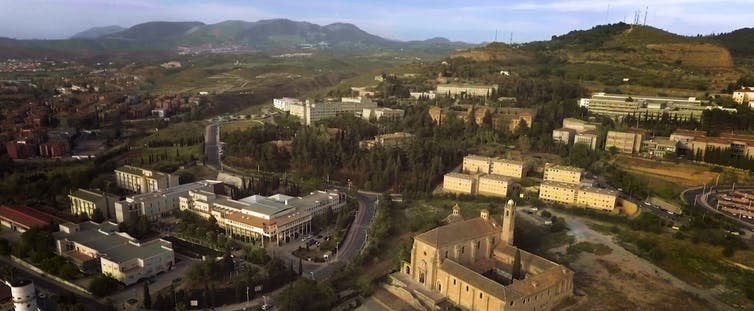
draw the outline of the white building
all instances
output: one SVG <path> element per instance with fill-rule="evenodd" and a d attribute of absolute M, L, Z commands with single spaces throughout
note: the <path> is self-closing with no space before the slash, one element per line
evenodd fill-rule
<path fill-rule="evenodd" d="M 100 224 L 91 221 L 78 224 L 70 223 L 59 224 L 60 231 L 54 233 L 56 248 L 57 253 L 69 259 L 81 269 L 90 272 L 97 269 L 103 273 L 111 276 L 126 285 L 130 285 L 139 281 L 170 270 L 174 265 L 174 252 L 169 241 L 158 239 L 145 242 L 141 242 L 125 233 L 117 232 L 117 224 L 110 222 L 104 222 Z"/>
<path fill-rule="evenodd" d="M 378 121 L 383 119 L 390 120 L 398 120 L 403 118 L 405 113 L 404 109 L 398 109 L 382 107 L 377 108 L 364 108 L 360 114 L 361 118 L 366 120 L 370 120 L 373 118 Z"/>
<path fill-rule="evenodd" d="M 425 92 L 409 92 L 410 96 L 413 98 L 418 99 L 422 98 L 429 99 L 434 99 L 436 98 L 436 94 L 435 91 L 427 91 Z"/>
<path fill-rule="evenodd" d="M 146 216 L 149 221 L 156 221 L 162 217 L 170 215 L 179 209 L 180 204 L 179 197 L 186 194 L 190 191 L 201 190 L 215 192 L 216 187 L 223 185 L 220 181 L 206 180 L 180 185 L 155 192 L 140 194 L 129 196 L 114 203 L 114 218 L 117 223 L 127 222 L 131 219 L 142 215 Z"/>
<path fill-rule="evenodd" d="M 13 310 L 18 311 L 38 311 L 37 296 L 36 290 L 34 284 L 29 280 L 17 280 L 19 281 L 7 282 L 5 283 L 10 287 L 12 300 L 14 306 Z"/>
<path fill-rule="evenodd" d="M 373 108 L 378 108 L 377 104 L 367 98 L 358 97 L 356 98 L 349 98 L 343 97 L 340 102 L 326 101 L 312 104 L 309 100 L 302 104 L 291 104 L 289 110 L 290 114 L 301 118 L 303 124 L 310 125 L 318 121 L 335 117 L 339 115 L 355 115 L 360 116 L 364 109 Z"/>
<path fill-rule="evenodd" d="M 300 104 L 302 103 L 299 99 L 293 98 L 284 97 L 282 98 L 277 98 L 273 99 L 273 104 L 274 108 L 284 111 L 290 111 L 291 104 L 292 105 L 296 104 Z"/>
<path fill-rule="evenodd" d="M 256 195 L 237 200 L 224 196 L 201 190 L 191 191 L 180 198 L 180 209 L 192 212 L 206 218 L 214 217 L 222 228 L 233 237 L 249 241 L 274 242 L 278 244 L 310 232 L 312 216 L 325 214 L 329 209 L 336 213 L 346 206 L 346 195 L 336 190 L 313 192 L 303 197 L 295 197 L 279 194 L 267 197 Z"/>
<path fill-rule="evenodd" d="M 751 107 L 753 100 L 754 102 L 754 87 L 742 87 L 742 88 L 733 92 L 732 97 L 735 102 L 739 104 L 749 104 Z"/>

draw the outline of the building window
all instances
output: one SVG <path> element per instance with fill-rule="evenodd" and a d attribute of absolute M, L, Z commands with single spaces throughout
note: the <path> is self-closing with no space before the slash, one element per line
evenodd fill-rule
<path fill-rule="evenodd" d="M 461 254 L 463 254 L 465 250 L 465 246 L 462 246 L 461 250 Z"/>
<path fill-rule="evenodd" d="M 468 293 L 469 289 L 469 286 L 466 286 L 466 290 Z"/>
<path fill-rule="evenodd" d="M 456 285 L 456 279 L 453 279 L 453 285 Z"/>
<path fill-rule="evenodd" d="M 480 300 L 481 299 L 483 298 L 483 294 L 481 292 L 479 295 Z"/>

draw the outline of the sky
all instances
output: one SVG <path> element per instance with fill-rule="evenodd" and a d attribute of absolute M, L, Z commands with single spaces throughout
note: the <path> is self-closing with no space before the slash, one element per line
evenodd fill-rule
<path fill-rule="evenodd" d="M 475 43 L 494 40 L 496 31 L 498 41 L 524 42 L 549 39 L 553 35 L 559 35 L 575 29 L 587 29 L 599 24 L 632 21 L 636 11 L 640 11 L 640 22 L 644 21 L 645 9 L 649 6 L 646 23 L 675 33 L 690 35 L 726 32 L 745 27 L 754 27 L 754 0 L 522 0 L 518 1 L 494 0 L 404 0 L 398 1 L 376 0 L 203 0 L 122 0 L 114 1 L 92 0 L 0 0 L 0 37 L 24 39 L 62 39 L 91 27 L 115 25 L 126 27 L 149 21 L 197 21 L 215 23 L 226 20 L 256 21 L 261 19 L 282 18 L 324 24 L 335 22 L 352 23 L 371 33 L 392 39 L 405 40 L 417 40 L 439 37 Z"/>

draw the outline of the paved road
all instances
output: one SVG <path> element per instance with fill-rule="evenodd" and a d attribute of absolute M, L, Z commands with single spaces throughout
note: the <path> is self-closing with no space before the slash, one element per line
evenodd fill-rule
<path fill-rule="evenodd" d="M 35 272 L 13 262 L 4 257 L 0 257 L 2 261 L 11 265 L 16 268 L 16 279 L 28 279 L 32 280 L 38 292 L 47 292 L 59 296 L 71 294 L 75 295 L 77 302 L 84 306 L 88 310 L 101 310 L 105 309 L 105 304 L 96 299 L 90 295 L 85 295 L 79 291 L 58 283 L 51 279 L 42 276 Z"/>
<path fill-rule="evenodd" d="M 714 198 L 714 194 L 718 192 L 724 192 L 733 190 L 731 186 L 722 186 L 710 191 L 709 187 L 702 186 L 686 189 L 680 195 L 682 200 L 687 204 L 700 207 L 723 216 L 749 229 L 754 229 L 754 223 L 741 219 L 716 209 L 714 205 L 710 203 Z M 754 191 L 754 187 L 748 186 L 738 186 L 734 189 L 745 191 Z"/>
<path fill-rule="evenodd" d="M 220 157 L 219 134 L 219 124 L 215 123 L 212 123 L 205 128 L 205 133 L 204 137 L 205 141 L 205 154 L 207 158 L 206 165 L 214 168 L 218 171 L 221 167 Z"/>

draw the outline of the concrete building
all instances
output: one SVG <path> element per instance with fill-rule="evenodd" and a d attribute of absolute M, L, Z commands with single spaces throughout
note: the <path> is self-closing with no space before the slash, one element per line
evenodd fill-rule
<path fill-rule="evenodd" d="M 573 118 L 565 118 L 562 123 L 562 128 L 553 130 L 553 141 L 569 145 L 578 143 L 588 145 L 591 150 L 596 150 L 597 138 L 596 134 L 597 124 L 591 123 Z"/>
<path fill-rule="evenodd" d="M 447 192 L 461 194 L 467 194 L 471 195 L 476 194 L 477 190 L 477 181 L 475 176 L 467 174 L 451 172 L 444 175 L 443 186 L 443 190 Z"/>
<path fill-rule="evenodd" d="M 751 106 L 752 105 L 752 101 L 754 101 L 754 87 L 742 87 L 742 88 L 733 92 L 732 97 L 732 98 L 736 103 L 741 104 L 746 104 Z"/>
<path fill-rule="evenodd" d="M 641 150 L 647 154 L 651 157 L 662 158 L 669 154 L 676 154 L 677 150 L 678 142 L 670 139 L 669 137 L 655 137 L 643 141 Z"/>
<path fill-rule="evenodd" d="M 745 157 L 754 157 L 754 135 L 745 134 L 741 134 L 733 132 L 724 132 L 715 137 L 707 136 L 705 132 L 679 129 L 671 134 L 670 140 L 678 143 L 677 148 L 684 153 L 703 156 L 707 150 L 713 148 L 723 150 L 731 150 L 733 155 Z"/>
<path fill-rule="evenodd" d="M 707 101 L 699 100 L 694 97 L 682 98 L 651 96 L 598 93 L 594 93 L 591 98 L 580 98 L 579 105 L 588 109 L 590 113 L 607 116 L 619 120 L 630 115 L 652 119 L 660 119 L 665 113 L 671 118 L 677 118 L 681 120 L 687 120 L 692 118 L 699 120 L 704 110 L 719 109 L 723 107 L 711 106 L 704 106 L 709 103 Z"/>
<path fill-rule="evenodd" d="M 11 295 L 11 300 L 13 304 L 13 311 L 39 311 L 37 299 L 37 291 L 32 281 L 25 279 L 10 282 L 6 281 L 6 284 L 10 287 Z"/>
<path fill-rule="evenodd" d="M 546 180 L 541 183 L 539 191 L 539 199 L 548 202 L 554 202 L 571 205 L 575 204 L 577 196 L 580 186 L 577 184 Z"/>
<path fill-rule="evenodd" d="M 490 174 L 485 174 L 478 177 L 477 194 L 487 196 L 504 197 L 502 198 L 508 197 L 508 189 L 509 185 L 512 181 L 512 178 L 506 176 Z"/>
<path fill-rule="evenodd" d="M 0 205 L 0 224 L 9 230 L 21 233 L 33 228 L 44 228 L 50 226 L 52 223 L 52 216 L 32 208 L 26 207 L 11 207 Z"/>
<path fill-rule="evenodd" d="M 294 98 L 282 97 L 284 98 L 277 98 L 273 99 L 273 107 L 282 111 L 290 111 L 292 105 L 296 105 L 301 104 L 301 100 Z"/>
<path fill-rule="evenodd" d="M 476 155 L 468 155 L 464 157 L 462 167 L 462 171 L 466 173 L 490 173 L 493 158 L 489 157 L 482 156 Z"/>
<path fill-rule="evenodd" d="M 573 272 L 566 267 L 513 246 L 515 221 L 515 208 L 510 200 L 503 210 L 503 215 L 500 222 L 492 218 L 487 210 L 483 210 L 477 218 L 465 220 L 459 214 L 452 218 L 452 222 L 418 235 L 414 239 L 409 262 L 403 262 L 399 273 L 392 274 L 392 285 L 409 294 L 402 299 L 415 299 L 417 305 L 423 305 L 434 310 L 446 310 L 454 306 L 463 310 L 549 310 L 555 307 L 560 301 L 573 294 Z"/>
<path fill-rule="evenodd" d="M 640 152 L 643 140 L 649 137 L 646 130 L 637 128 L 634 128 L 623 131 L 608 131 L 605 146 L 605 150 L 609 150 L 613 147 L 615 147 L 619 153 L 624 153 L 631 154 Z"/>
<path fill-rule="evenodd" d="M 414 140 L 414 135 L 409 133 L 401 132 L 394 132 L 396 133 L 385 134 L 379 135 L 374 137 L 374 139 L 360 141 L 360 148 L 367 149 L 371 149 L 377 146 L 381 146 L 385 148 L 398 148 L 406 145 L 410 143 Z"/>
<path fill-rule="evenodd" d="M 574 145 L 577 144 L 583 144 L 588 146 L 592 150 L 596 150 L 597 146 L 597 136 L 595 132 L 591 131 L 586 131 L 588 132 L 579 133 L 575 135 L 574 140 Z"/>
<path fill-rule="evenodd" d="M 181 210 L 189 211 L 206 218 L 214 217 L 220 227 L 233 237 L 247 241 L 259 241 L 263 244 L 271 242 L 279 244 L 293 239 L 310 232 L 312 217 L 325 214 L 329 209 L 337 213 L 346 206 L 346 194 L 335 190 L 313 192 L 303 197 L 292 197 L 280 194 L 267 197 L 256 195 L 238 200 L 234 200 L 229 197 L 202 190 L 192 191 L 180 198 Z"/>
<path fill-rule="evenodd" d="M 436 94 L 442 96 L 458 96 L 462 95 L 469 96 L 490 96 L 497 88 L 497 86 L 491 85 L 483 85 L 461 84 L 439 84 L 436 89 Z"/>
<path fill-rule="evenodd" d="M 299 117 L 304 125 L 310 125 L 318 121 L 335 117 L 339 115 L 355 115 L 360 116 L 364 109 L 378 108 L 376 103 L 367 98 L 347 98 L 343 97 L 340 102 L 329 101 L 325 101 L 317 103 L 313 103 L 307 100 L 304 104 L 291 104 L 289 110 L 290 114 Z"/>
<path fill-rule="evenodd" d="M 205 180 L 181 185 L 154 192 L 134 195 L 125 197 L 125 199 L 114 202 L 114 216 L 110 216 L 118 223 L 126 222 L 134 218 L 142 215 L 146 216 L 149 221 L 157 221 L 162 217 L 170 215 L 179 209 L 180 205 L 180 197 L 186 194 L 190 191 L 201 190 L 212 192 L 221 192 L 222 182 L 218 181 Z"/>
<path fill-rule="evenodd" d="M 116 185 L 123 189 L 138 193 L 143 193 L 154 192 L 178 185 L 179 183 L 179 177 L 178 175 L 149 170 L 127 165 L 125 165 L 115 169 Z"/>
<path fill-rule="evenodd" d="M 60 224 L 60 231 L 54 233 L 56 248 L 57 253 L 67 258 L 85 271 L 98 271 L 109 275 L 128 286 L 163 272 L 169 271 L 175 264 L 174 253 L 171 242 L 161 239 L 157 239 L 146 242 L 140 242 L 127 234 L 117 232 L 117 224 L 110 222 L 104 222 L 100 224 L 93 222 L 85 222 L 80 224 L 68 223 Z"/>
<path fill-rule="evenodd" d="M 436 94 L 435 91 L 427 91 L 425 92 L 411 92 L 409 93 L 410 97 L 417 99 L 434 99 L 436 98 Z"/>
<path fill-rule="evenodd" d="M 560 165 L 546 164 L 544 171 L 544 180 L 574 184 L 580 184 L 583 173 L 583 169 L 575 167 Z"/>
<path fill-rule="evenodd" d="M 615 210 L 617 199 L 617 192 L 610 190 L 591 187 L 582 187 L 577 191 L 575 204 L 578 206 L 612 212 Z"/>
<path fill-rule="evenodd" d="M 92 219 L 97 212 L 105 219 L 107 219 L 114 216 L 115 211 L 114 207 L 114 203 L 120 199 L 116 196 L 97 190 L 89 190 L 79 188 L 68 195 L 72 215 L 79 215 L 84 214 Z"/>
<path fill-rule="evenodd" d="M 523 161 L 512 160 L 508 159 L 496 158 L 491 160 L 491 169 L 489 173 L 499 175 L 511 177 L 515 178 L 520 179 L 526 176 L 530 168 L 529 164 Z"/>
<path fill-rule="evenodd" d="M 399 120 L 403 118 L 405 113 L 404 109 L 398 109 L 382 107 L 377 108 L 364 108 L 360 113 L 356 113 L 362 118 L 366 120 L 374 120 L 378 121 L 383 120 Z"/>
<path fill-rule="evenodd" d="M 554 142 L 563 144 L 567 145 L 571 145 L 573 142 L 575 138 L 577 132 L 575 130 L 566 128 L 560 128 L 558 129 L 554 129 L 552 133 L 552 138 Z"/>

